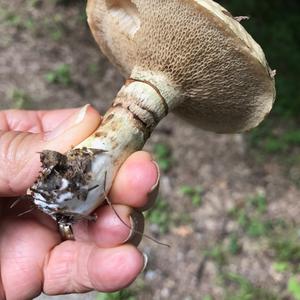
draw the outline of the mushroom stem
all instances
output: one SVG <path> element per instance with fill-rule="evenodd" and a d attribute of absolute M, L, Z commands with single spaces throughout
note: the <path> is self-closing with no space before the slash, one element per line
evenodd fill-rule
<path fill-rule="evenodd" d="M 167 103 L 157 88 L 150 83 L 142 80 L 137 81 L 130 79 L 125 84 L 118 94 L 111 107 L 105 115 L 102 123 L 95 133 L 75 148 L 66 153 L 65 159 L 60 159 L 60 164 L 43 166 L 44 171 L 32 188 L 34 201 L 38 207 L 58 221 L 62 217 L 70 223 L 89 215 L 103 202 L 111 186 L 118 169 L 130 154 L 143 148 L 145 143 L 160 120 L 167 115 L 169 108 Z"/>

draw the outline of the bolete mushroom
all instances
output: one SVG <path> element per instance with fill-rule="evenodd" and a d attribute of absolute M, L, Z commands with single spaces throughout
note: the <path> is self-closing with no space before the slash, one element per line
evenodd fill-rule
<path fill-rule="evenodd" d="M 171 111 L 199 127 L 221 133 L 241 132 L 257 126 L 270 111 L 275 97 L 274 74 L 269 67 L 261 48 L 231 14 L 217 3 L 210 0 L 88 0 L 87 12 L 89 25 L 94 36 L 102 51 L 127 79 L 104 118 L 102 124 L 94 134 L 74 149 L 65 154 L 60 154 L 47 151 L 42 154 L 43 173 L 31 189 L 35 204 L 42 210 L 51 216 L 63 226 L 69 226 L 78 219 L 89 216 L 102 202 L 110 188 L 116 172 L 127 157 L 133 152 L 141 149 L 159 121 Z"/>

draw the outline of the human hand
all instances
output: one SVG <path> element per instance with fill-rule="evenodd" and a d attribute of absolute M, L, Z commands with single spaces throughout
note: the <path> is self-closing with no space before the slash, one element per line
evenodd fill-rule
<path fill-rule="evenodd" d="M 39 152 L 44 149 L 65 152 L 94 132 L 101 122 L 101 117 L 93 108 L 87 106 L 80 110 L 76 109 L 38 112 L 22 111 L 0 111 L 0 271 L 0 299 L 18 300 L 35 298 L 42 291 L 49 295 L 87 292 L 91 290 L 106 291 L 114 291 L 129 285 L 143 269 L 145 259 L 133 244 L 125 243 L 129 237 L 134 244 L 138 243 L 140 237 L 136 238 L 107 205 L 97 209 L 98 220 L 93 223 L 82 222 L 74 226 L 75 241 L 62 242 L 55 223 L 52 219 L 36 209 L 22 216 L 17 215 L 28 210 L 33 204 L 29 201 L 21 201 L 14 208 L 10 208 L 17 196 L 24 195 L 27 188 L 31 186 L 36 178 L 40 169 Z M 127 159 L 116 176 L 109 197 L 119 215 L 130 227 L 133 220 L 139 220 L 139 231 L 143 230 L 143 218 L 140 212 L 156 198 L 159 174 L 158 168 L 147 152 L 137 152 Z"/>

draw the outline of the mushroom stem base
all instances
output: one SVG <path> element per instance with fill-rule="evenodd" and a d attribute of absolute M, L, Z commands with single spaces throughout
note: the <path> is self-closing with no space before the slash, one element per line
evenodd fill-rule
<path fill-rule="evenodd" d="M 89 215 L 103 202 L 110 189 L 114 178 L 119 168 L 130 154 L 141 149 L 157 124 L 167 113 L 165 105 L 156 89 L 144 82 L 128 81 L 119 92 L 112 106 L 105 115 L 102 123 L 95 133 L 78 146 L 64 154 L 51 151 L 44 151 L 41 155 L 41 160 L 43 171 L 31 189 L 34 203 L 42 210 L 60 223 L 71 224 L 81 219 L 89 219 Z"/>

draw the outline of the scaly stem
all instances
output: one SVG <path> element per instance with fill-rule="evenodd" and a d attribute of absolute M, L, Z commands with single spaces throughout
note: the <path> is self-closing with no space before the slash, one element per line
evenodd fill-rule
<path fill-rule="evenodd" d="M 130 154 L 141 149 L 157 124 L 168 112 L 168 106 L 164 99 L 157 89 L 148 82 L 128 80 L 118 94 L 112 106 L 105 115 L 101 125 L 94 134 L 74 149 L 63 155 L 46 151 L 41 158 L 44 170 L 38 180 L 31 189 L 35 204 L 42 210 L 57 220 L 71 223 L 85 216 L 89 216 L 103 201 L 111 186 L 117 171 Z"/>

